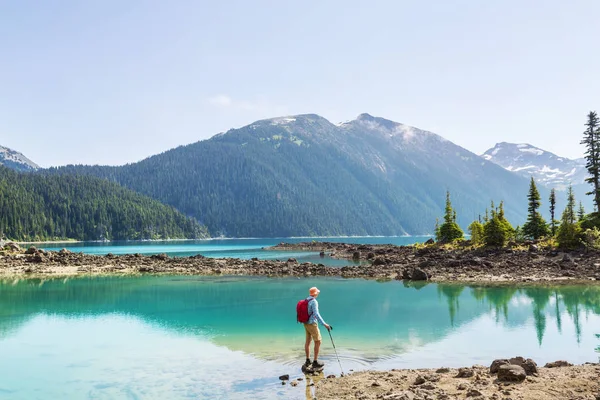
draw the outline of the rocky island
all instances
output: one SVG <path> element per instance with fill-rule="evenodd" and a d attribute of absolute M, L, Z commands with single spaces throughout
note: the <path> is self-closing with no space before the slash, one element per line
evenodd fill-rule
<path fill-rule="evenodd" d="M 223 275 L 292 276 L 300 277 L 319 276 L 340 276 L 345 278 L 388 279 L 411 281 L 454 282 L 488 284 L 517 283 L 529 284 L 534 283 L 579 283 L 594 284 L 600 281 L 600 250 L 585 250 L 566 252 L 533 244 L 526 248 L 460 248 L 450 249 L 440 246 L 361 245 L 325 242 L 308 242 L 295 244 L 282 243 L 269 249 L 280 250 L 321 252 L 322 256 L 351 259 L 362 264 L 340 267 L 334 267 L 312 263 L 298 263 L 293 257 L 283 261 L 208 258 L 200 255 L 185 257 L 170 257 L 164 254 L 146 256 L 139 254 L 117 255 L 108 254 L 104 256 L 75 253 L 65 249 L 57 252 L 41 250 L 34 247 L 24 249 L 13 243 L 6 244 L 0 254 L 0 277 L 23 276 L 65 276 L 99 274 L 147 274 Z"/>

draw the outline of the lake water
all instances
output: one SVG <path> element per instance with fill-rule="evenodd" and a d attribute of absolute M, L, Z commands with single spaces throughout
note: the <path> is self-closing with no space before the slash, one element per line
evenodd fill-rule
<path fill-rule="evenodd" d="M 520 355 L 533 358 L 540 364 L 561 359 L 576 363 L 597 362 L 600 327 L 600 288 L 583 286 L 547 288 L 490 288 L 455 285 L 415 284 L 334 278 L 294 279 L 290 278 L 145 276 L 127 277 L 0 281 L 0 399 L 250 399 L 261 398 L 304 399 L 314 396 L 314 388 L 302 381 L 298 387 L 282 386 L 277 376 L 289 373 L 293 379 L 301 376 L 300 365 L 303 361 L 303 327 L 295 322 L 295 304 L 313 284 L 321 288 L 320 309 L 326 321 L 334 326 L 333 336 L 344 370 L 461 366 L 476 364 L 489 365 L 493 359 Z M 322 360 L 326 362 L 325 375 L 341 373 L 329 337 L 323 329 Z"/>
<path fill-rule="evenodd" d="M 264 251 L 264 247 L 273 246 L 282 242 L 291 243 L 297 243 L 315 240 L 344 243 L 371 244 L 384 244 L 407 245 L 426 241 L 430 236 L 413 236 L 411 237 L 363 237 L 309 238 L 278 238 L 256 239 L 222 239 L 174 241 L 134 241 L 112 242 L 55 243 L 39 245 L 43 249 L 56 251 L 62 248 L 67 248 L 72 251 L 90 254 L 104 255 L 110 253 L 117 255 L 138 253 L 147 255 L 165 253 L 171 256 L 191 256 L 199 254 L 209 257 L 250 259 L 255 257 L 261 259 L 269 260 L 295 258 L 300 262 L 308 262 L 321 263 L 332 266 L 340 266 L 360 264 L 351 260 L 340 260 L 329 257 L 321 258 L 318 252 L 284 251 Z"/>

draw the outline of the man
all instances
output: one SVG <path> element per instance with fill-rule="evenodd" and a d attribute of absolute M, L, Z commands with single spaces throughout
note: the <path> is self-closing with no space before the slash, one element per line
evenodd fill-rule
<path fill-rule="evenodd" d="M 320 290 L 316 287 L 309 288 L 308 309 L 309 318 L 308 322 L 304 324 L 306 335 L 305 347 L 306 361 L 304 365 L 306 368 L 311 367 L 310 354 L 310 346 L 311 340 L 314 341 L 314 360 L 312 363 L 312 369 L 321 369 L 325 364 L 317 360 L 322 339 L 317 322 L 321 323 L 328 331 L 332 328 L 324 321 L 319 312 L 317 298 L 320 292 Z"/>

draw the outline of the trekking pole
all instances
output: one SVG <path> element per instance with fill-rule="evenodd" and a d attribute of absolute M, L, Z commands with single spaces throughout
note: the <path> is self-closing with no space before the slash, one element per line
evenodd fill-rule
<path fill-rule="evenodd" d="M 334 348 L 335 353 L 339 364 L 341 372 L 341 376 L 345 376 L 344 375 L 341 363 L 336 349 L 335 344 L 332 337 L 331 332 L 332 328 L 333 329 L 330 325 L 330 329 L 328 329 L 329 335 L 332 342 L 332 344 Z"/>

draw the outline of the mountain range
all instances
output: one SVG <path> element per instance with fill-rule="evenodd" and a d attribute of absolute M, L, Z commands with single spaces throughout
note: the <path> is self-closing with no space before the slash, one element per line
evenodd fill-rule
<path fill-rule="evenodd" d="M 6 147 L 0 146 L 0 164 L 9 168 L 19 171 L 33 171 L 39 169 L 39 166 L 34 163 L 22 154 L 16 151 Z"/>
<path fill-rule="evenodd" d="M 585 166 L 586 162 L 583 158 L 574 160 L 559 156 L 531 145 L 523 143 L 517 144 L 503 142 L 497 144 L 482 155 L 483 158 L 499 165 L 510 171 L 514 172 L 526 177 L 533 176 L 537 183 L 559 190 L 565 190 L 570 184 L 574 185 L 583 184 L 585 179 L 589 176 Z"/>
<path fill-rule="evenodd" d="M 338 126 L 317 115 L 309 114 L 261 120 L 239 129 L 233 129 L 196 143 L 176 148 L 133 164 L 117 167 L 87 166 L 69 166 L 51 169 L 54 174 L 86 174 L 108 179 L 170 205 L 207 226 L 211 234 L 235 237 L 275 237 L 327 235 L 392 235 L 433 233 L 436 218 L 443 216 L 445 193 L 448 189 L 458 213 L 458 222 L 465 227 L 488 207 L 491 200 L 504 200 L 507 217 L 516 223 L 525 222 L 527 180 L 433 133 L 366 114 Z"/>
<path fill-rule="evenodd" d="M 526 219 L 529 178 L 532 174 L 538 183 L 542 199 L 542 212 L 546 215 L 549 187 L 563 189 L 570 183 L 581 182 L 587 174 L 581 160 L 569 160 L 526 144 L 501 143 L 479 156 L 431 132 L 366 114 L 344 123 L 334 124 L 314 113 L 261 120 L 244 127 L 218 134 L 209 139 L 173 149 L 132 164 L 117 167 L 74 165 L 47 169 L 44 173 L 64 175 L 85 175 L 107 179 L 173 207 L 207 227 L 212 236 L 246 237 L 276 237 L 330 235 L 395 235 L 432 233 L 436 219 L 443 216 L 446 189 L 450 191 L 460 226 L 465 227 L 485 211 L 491 201 L 504 201 L 506 214 L 514 225 L 522 224 Z M 565 196 L 558 194 L 558 210 L 562 210 Z"/>

